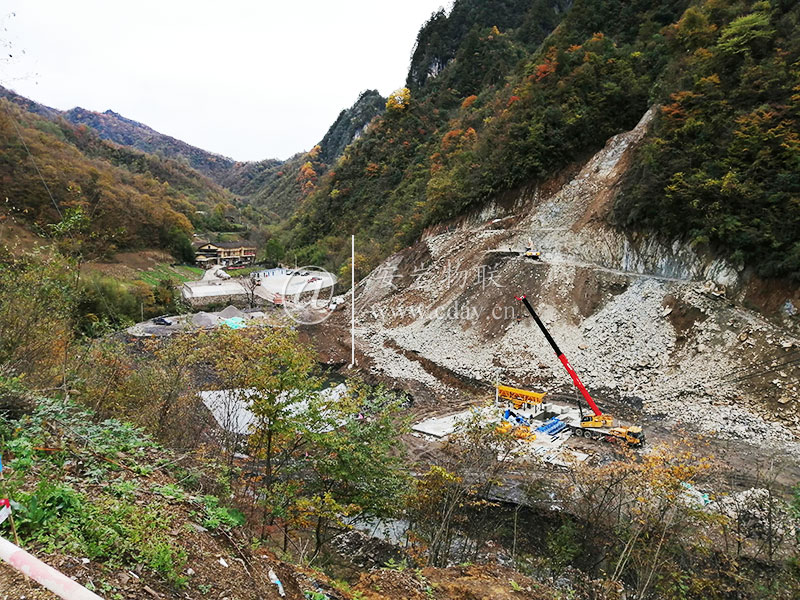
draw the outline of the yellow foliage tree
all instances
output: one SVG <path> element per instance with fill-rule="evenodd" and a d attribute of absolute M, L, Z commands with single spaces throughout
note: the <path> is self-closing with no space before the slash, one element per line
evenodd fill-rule
<path fill-rule="evenodd" d="M 409 89 L 404 87 L 394 91 L 389 96 L 386 103 L 386 109 L 389 111 L 402 111 L 406 109 L 410 103 L 411 97 L 411 93 Z"/>
<path fill-rule="evenodd" d="M 316 171 L 315 171 L 311 162 L 308 161 L 302 165 L 297 176 L 297 180 L 300 184 L 304 195 L 307 195 L 316 189 L 317 175 Z"/>

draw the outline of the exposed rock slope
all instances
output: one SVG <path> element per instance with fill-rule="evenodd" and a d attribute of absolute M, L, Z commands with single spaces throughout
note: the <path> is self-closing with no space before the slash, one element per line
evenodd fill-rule
<path fill-rule="evenodd" d="M 654 238 L 631 238 L 609 227 L 604 217 L 628 164 L 632 147 L 643 137 L 652 115 L 650 110 L 634 130 L 614 137 L 564 185 L 521 190 L 511 203 L 492 205 L 457 226 L 431 233 L 417 244 L 391 257 L 359 284 L 357 291 L 358 349 L 371 358 L 371 370 L 398 381 L 412 381 L 426 386 L 434 398 L 448 406 L 468 401 L 460 392 L 433 374 L 437 367 L 487 390 L 497 381 L 572 394 L 570 381 L 532 320 L 514 298 L 525 292 L 589 388 L 604 402 L 621 401 L 658 418 L 729 438 L 781 441 L 790 440 L 800 424 L 796 404 L 800 398 L 799 341 L 795 316 L 769 319 L 741 305 L 749 288 L 734 268 L 720 260 L 710 260 L 679 244 L 668 245 Z M 523 257 L 529 239 L 542 255 L 542 262 Z M 797 302 L 797 290 L 786 299 Z"/>

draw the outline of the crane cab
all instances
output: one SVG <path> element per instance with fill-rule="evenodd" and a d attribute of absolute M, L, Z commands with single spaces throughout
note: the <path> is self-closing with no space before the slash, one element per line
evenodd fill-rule
<path fill-rule="evenodd" d="M 613 427 L 613 416 L 604 413 L 599 415 L 591 414 L 593 415 L 586 415 L 581 417 L 581 427 L 587 428 L 606 427 Z"/>

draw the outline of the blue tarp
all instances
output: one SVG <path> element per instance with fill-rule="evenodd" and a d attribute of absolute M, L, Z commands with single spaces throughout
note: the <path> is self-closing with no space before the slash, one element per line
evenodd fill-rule
<path fill-rule="evenodd" d="M 224 320 L 223 319 L 222 324 L 227 326 L 232 329 L 236 329 L 245 328 L 246 326 L 243 318 L 239 317 L 232 317 Z"/>

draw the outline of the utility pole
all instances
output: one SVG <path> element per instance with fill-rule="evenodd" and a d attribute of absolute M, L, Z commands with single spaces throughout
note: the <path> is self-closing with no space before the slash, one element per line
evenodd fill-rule
<path fill-rule="evenodd" d="M 355 248 L 354 233 L 351 237 L 351 361 L 350 368 L 355 367 Z"/>

